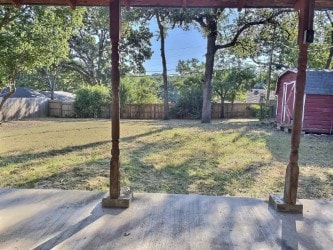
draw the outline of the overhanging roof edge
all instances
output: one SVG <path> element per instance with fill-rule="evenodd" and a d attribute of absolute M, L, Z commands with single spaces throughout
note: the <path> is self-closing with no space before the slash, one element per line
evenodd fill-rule
<path fill-rule="evenodd" d="M 121 4 L 124 6 L 141 7 L 170 7 L 180 8 L 184 7 L 184 0 L 167 0 L 169 1 L 161 0 L 121 0 Z M 294 8 L 297 1 L 295 0 L 248 0 L 242 3 L 242 8 Z M 215 8 L 219 7 L 226 8 L 239 8 L 239 0 L 186 0 L 186 4 L 187 8 Z M 29 4 L 34 5 L 61 5 L 68 6 L 69 0 L 17 0 L 15 1 L 23 5 Z M 76 0 L 75 3 L 76 6 L 109 6 L 109 2 L 114 0 Z M 333 1 L 327 0 L 317 0 L 315 7 L 317 9 L 333 9 Z M 13 4 L 13 0 L 0 0 L 0 4 Z"/>

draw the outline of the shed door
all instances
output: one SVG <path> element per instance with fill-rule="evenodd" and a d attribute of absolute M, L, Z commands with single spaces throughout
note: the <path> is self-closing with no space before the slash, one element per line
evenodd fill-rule
<path fill-rule="evenodd" d="M 291 81 L 293 82 L 287 82 L 283 83 L 283 90 L 282 109 L 282 122 L 285 124 L 291 124 L 291 120 L 293 119 L 294 103 L 295 97 L 295 81 Z"/>

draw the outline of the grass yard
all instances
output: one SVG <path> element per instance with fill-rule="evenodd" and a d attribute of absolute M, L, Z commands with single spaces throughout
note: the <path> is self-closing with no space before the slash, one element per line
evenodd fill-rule
<path fill-rule="evenodd" d="M 269 193 L 283 192 L 284 178 L 290 147 L 290 135 L 276 130 L 270 125 L 251 120 L 237 120 L 215 121 L 210 124 L 202 124 L 198 121 L 158 121 L 124 120 L 121 124 L 121 163 L 122 185 L 128 185 L 136 192 L 195 193 L 201 194 L 242 196 L 267 198 Z M 111 123 L 107 120 L 42 119 L 10 122 L 0 125 L 0 187 L 23 188 L 46 188 L 96 190 L 108 190 L 108 180 L 111 145 L 110 140 Z M 304 135 L 301 143 L 299 197 L 315 199 L 333 199 L 333 136 Z"/>

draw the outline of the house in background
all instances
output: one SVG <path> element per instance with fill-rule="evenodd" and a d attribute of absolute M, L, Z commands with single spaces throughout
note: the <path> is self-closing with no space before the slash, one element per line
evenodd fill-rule
<path fill-rule="evenodd" d="M 307 70 L 306 77 L 306 83 L 304 96 L 303 113 L 303 120 L 302 129 L 304 132 L 317 133 L 333 133 L 333 71 L 325 70 Z M 292 124 L 294 110 L 296 79 L 297 71 L 291 70 L 287 70 L 278 79 L 276 92 L 277 100 L 277 111 L 276 121 L 279 127 L 290 127 Z"/>
<path fill-rule="evenodd" d="M 260 102 L 261 97 L 262 95 L 265 99 L 268 91 L 265 89 L 261 89 L 255 88 L 246 93 L 246 103 L 257 104 L 261 103 Z M 275 91 L 271 91 L 270 94 L 269 99 L 270 101 L 274 101 L 275 99 Z"/>

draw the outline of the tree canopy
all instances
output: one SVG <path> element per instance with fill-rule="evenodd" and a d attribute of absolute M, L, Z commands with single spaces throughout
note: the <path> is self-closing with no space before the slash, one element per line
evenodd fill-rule
<path fill-rule="evenodd" d="M 51 7 L 47 8 L 39 6 L 23 6 L 19 9 L 9 6 L 0 6 L 0 65 L 0 88 L 7 86 L 10 90 L 5 95 L 1 101 L 0 106 L 0 111 L 5 101 L 15 92 L 15 81 L 19 72 L 33 72 L 42 67 L 48 67 L 59 64 L 63 60 L 67 60 L 68 50 L 68 41 L 74 28 L 81 23 L 81 19 L 82 11 L 72 11 L 68 8 Z"/>

